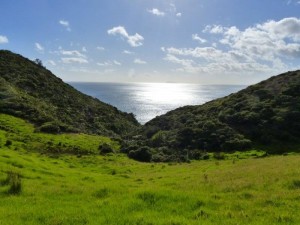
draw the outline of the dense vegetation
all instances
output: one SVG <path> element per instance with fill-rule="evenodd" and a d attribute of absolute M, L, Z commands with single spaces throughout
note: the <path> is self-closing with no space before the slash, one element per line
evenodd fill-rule
<path fill-rule="evenodd" d="M 120 111 L 114 107 L 81 93 L 55 76 L 48 70 L 44 68 L 41 61 L 31 61 L 21 56 L 5 50 L 0 50 L 0 113 L 3 113 L 23 118 L 35 124 L 37 130 L 50 133 L 69 132 L 78 132 L 118 137 L 117 136 L 126 134 L 133 131 L 139 125 L 132 114 L 128 114 Z"/>
<path fill-rule="evenodd" d="M 123 147 L 123 151 L 127 153 L 130 157 L 142 161 L 175 161 L 173 160 L 185 161 L 191 159 L 203 159 L 207 158 L 207 152 L 229 152 L 245 150 L 255 148 L 268 151 L 270 153 L 283 153 L 289 151 L 300 151 L 300 70 L 279 75 L 271 78 L 258 84 L 251 86 L 237 93 L 207 103 L 199 106 L 188 106 L 177 109 L 155 118 L 142 127 L 136 135 Z"/>

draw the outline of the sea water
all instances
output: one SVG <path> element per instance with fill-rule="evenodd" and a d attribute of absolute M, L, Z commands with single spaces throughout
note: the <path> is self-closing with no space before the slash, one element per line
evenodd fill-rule
<path fill-rule="evenodd" d="M 211 100 L 225 96 L 245 88 L 243 85 L 209 85 L 191 84 L 169 83 L 100 83 L 73 82 L 68 83 L 78 90 L 86 94 L 99 99 L 104 102 L 112 105 L 125 112 L 133 113 L 138 121 L 143 124 L 156 117 L 176 108 L 187 105 L 199 105 Z"/>

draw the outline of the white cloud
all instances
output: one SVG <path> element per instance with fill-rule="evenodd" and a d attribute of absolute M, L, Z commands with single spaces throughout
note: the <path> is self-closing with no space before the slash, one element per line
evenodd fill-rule
<path fill-rule="evenodd" d="M 192 39 L 197 41 L 202 44 L 207 42 L 207 40 L 200 37 L 199 36 L 198 34 L 193 34 L 192 37 Z"/>
<path fill-rule="evenodd" d="M 165 13 L 161 11 L 156 8 L 154 8 L 150 10 L 147 10 L 148 12 L 154 15 L 159 16 L 165 16 Z"/>
<path fill-rule="evenodd" d="M 137 57 L 134 61 L 135 64 L 147 64 L 147 62 L 142 60 L 138 58 Z"/>
<path fill-rule="evenodd" d="M 133 54 L 135 53 L 127 50 L 124 50 L 123 53 L 126 54 L 130 54 L 128 55 Z"/>
<path fill-rule="evenodd" d="M 35 48 L 38 52 L 43 53 L 44 52 L 44 48 L 41 44 L 37 43 L 35 43 Z"/>
<path fill-rule="evenodd" d="M 52 60 L 48 60 L 47 63 L 53 66 L 56 66 L 56 63 Z"/>
<path fill-rule="evenodd" d="M 105 67 L 110 66 L 112 66 L 112 63 L 110 61 L 106 61 L 102 63 L 98 62 L 100 63 L 97 63 L 97 65 Z"/>
<path fill-rule="evenodd" d="M 299 5 L 300 3 L 300 1 L 298 0 L 287 0 L 287 5 L 289 5 L 293 3 L 296 5 Z"/>
<path fill-rule="evenodd" d="M 255 58 L 264 59 L 262 60 L 272 61 L 277 58 L 296 57 L 300 57 L 300 19 L 294 18 L 285 18 L 279 21 L 274 21 L 272 20 L 262 24 L 257 24 L 256 26 L 247 28 L 243 31 L 241 31 L 235 27 L 224 28 L 224 37 L 220 41 L 221 44 L 227 45 L 233 48 L 246 54 L 250 55 Z"/>
<path fill-rule="evenodd" d="M 77 57 L 86 58 L 86 56 L 78 51 L 79 50 L 69 50 L 71 51 L 64 50 L 60 50 L 60 52 L 62 55 L 73 56 Z"/>
<path fill-rule="evenodd" d="M 122 65 L 119 61 L 115 60 L 111 61 L 109 61 L 101 62 L 97 63 L 97 65 L 104 67 L 113 66 L 114 65 L 121 66 Z"/>
<path fill-rule="evenodd" d="M 122 64 L 116 60 L 113 60 L 113 63 L 118 66 L 121 66 Z"/>
<path fill-rule="evenodd" d="M 100 51 L 104 51 L 105 49 L 105 48 L 101 46 L 97 46 L 96 49 Z"/>
<path fill-rule="evenodd" d="M 176 17 L 181 17 L 182 15 L 182 13 L 177 11 L 177 8 L 175 4 L 171 3 L 170 6 L 169 13 L 170 11 L 173 15 L 174 13 Z"/>
<path fill-rule="evenodd" d="M 218 25 L 212 25 L 214 26 L 209 25 L 208 26 L 207 25 L 203 31 L 204 33 L 219 34 L 224 32 L 224 28 L 222 26 Z"/>
<path fill-rule="evenodd" d="M 177 48 L 173 47 L 161 49 L 167 54 L 164 59 L 179 66 L 176 70 L 194 73 L 205 73 L 216 74 L 241 73 L 245 74 L 248 73 L 252 74 L 257 73 L 275 73 L 284 71 L 297 66 L 292 66 L 292 62 L 296 62 L 300 57 L 300 19 L 296 18 L 285 18 L 278 21 L 272 20 L 241 30 L 234 26 L 230 27 L 225 27 L 218 25 L 208 26 L 202 31 L 215 36 L 219 38 L 220 48 L 216 43 L 209 47 L 183 48 Z M 199 36 L 194 35 L 192 39 L 198 39 Z"/>
<path fill-rule="evenodd" d="M 289 18 L 285 18 L 279 21 L 276 21 L 272 20 L 265 23 L 261 25 L 257 25 L 257 29 L 260 29 L 267 32 L 272 35 L 273 35 L 282 39 L 285 38 L 291 38 L 295 41 L 300 41 L 300 19 L 293 17 Z"/>
<path fill-rule="evenodd" d="M 61 58 L 61 62 L 66 64 L 75 63 L 84 64 L 89 63 L 87 59 L 87 56 L 81 53 L 80 51 L 76 50 L 64 50 L 60 45 L 59 49 L 58 54 L 64 57 Z"/>
<path fill-rule="evenodd" d="M 5 36 L 0 35 L 0 44 L 5 44 L 9 42 L 7 37 Z"/>
<path fill-rule="evenodd" d="M 65 27 L 67 31 L 71 31 L 70 25 L 68 21 L 64 20 L 59 20 L 59 24 Z"/>
<path fill-rule="evenodd" d="M 183 67 L 177 70 L 187 72 L 194 73 L 198 71 L 198 68 L 194 66 L 194 61 L 189 59 L 180 59 L 177 57 L 171 54 L 167 54 L 167 56 L 163 59 L 165 60 L 173 63 L 178 64 L 182 66 Z"/>
<path fill-rule="evenodd" d="M 122 37 L 126 39 L 130 46 L 134 47 L 138 47 L 143 45 L 142 41 L 145 39 L 140 35 L 137 33 L 134 35 L 129 35 L 126 30 L 123 26 L 117 26 L 119 27 L 115 27 L 107 31 L 108 34 L 111 35 L 117 35 L 117 34 L 122 36 Z"/>
<path fill-rule="evenodd" d="M 64 58 L 61 58 L 62 62 L 66 64 L 74 63 L 85 64 L 89 62 L 86 60 L 87 59 L 77 57 L 68 57 Z"/>

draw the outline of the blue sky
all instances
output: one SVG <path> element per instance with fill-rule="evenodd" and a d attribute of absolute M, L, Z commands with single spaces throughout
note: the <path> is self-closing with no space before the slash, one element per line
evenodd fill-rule
<path fill-rule="evenodd" d="M 48 69 L 66 81 L 113 82 L 176 82 L 214 84 L 251 84 L 285 71 L 300 69 L 300 0 L 254 0 L 250 1 L 232 0 L 0 0 L 0 48 L 19 53 L 31 59 L 39 58 Z"/>

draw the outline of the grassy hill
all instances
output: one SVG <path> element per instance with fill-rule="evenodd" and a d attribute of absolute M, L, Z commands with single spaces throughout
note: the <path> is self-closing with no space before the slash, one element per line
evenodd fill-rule
<path fill-rule="evenodd" d="M 124 135 L 136 129 L 139 125 L 133 115 L 119 111 L 117 108 L 102 102 L 96 99 L 83 94 L 78 91 L 58 78 L 40 64 L 8 51 L 0 50 L 0 113 L 3 113 L 23 118 L 35 124 L 37 130 L 53 133 L 66 132 L 80 132 L 94 134 L 99 134 L 109 136 L 115 136 Z"/>
<path fill-rule="evenodd" d="M 198 159 L 205 158 L 207 152 L 228 152 L 239 151 L 255 148 L 267 151 L 270 153 L 281 153 L 300 150 L 300 71 L 294 71 L 285 73 L 271 78 L 229 96 L 215 100 L 199 106 L 188 106 L 176 109 L 164 115 L 157 117 L 146 124 L 142 127 L 134 138 L 123 149 L 130 157 L 144 161 L 172 161 L 177 160 L 184 161 L 188 159 Z"/>

